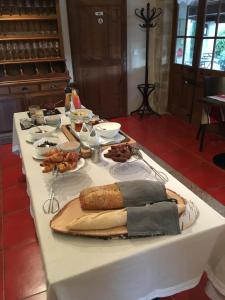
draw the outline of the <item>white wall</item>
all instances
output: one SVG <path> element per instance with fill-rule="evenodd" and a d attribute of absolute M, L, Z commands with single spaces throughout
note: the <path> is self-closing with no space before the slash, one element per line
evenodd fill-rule
<path fill-rule="evenodd" d="M 141 95 L 137 88 L 138 84 L 144 83 L 145 77 L 144 71 L 145 65 L 145 31 L 140 28 L 138 24 L 141 24 L 140 20 L 135 16 L 134 11 L 136 8 L 140 8 L 145 7 L 149 0 L 127 0 L 127 84 L 128 90 L 127 88 L 128 96 L 128 113 L 138 108 L 141 103 L 142 99 Z"/>

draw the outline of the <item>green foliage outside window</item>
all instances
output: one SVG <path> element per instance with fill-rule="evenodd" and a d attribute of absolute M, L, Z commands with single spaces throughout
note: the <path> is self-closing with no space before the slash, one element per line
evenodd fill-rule
<path fill-rule="evenodd" d="M 218 60 L 218 63 L 221 69 L 221 70 L 225 70 L 225 39 L 219 39 L 216 44 L 215 51 L 215 55 Z M 224 36 L 225 35 L 225 31 L 224 31 L 220 33 L 220 36 Z"/>

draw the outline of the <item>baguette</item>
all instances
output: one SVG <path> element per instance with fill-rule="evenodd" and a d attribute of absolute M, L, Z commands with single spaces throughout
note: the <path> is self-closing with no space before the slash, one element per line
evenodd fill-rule
<path fill-rule="evenodd" d="M 81 206 L 83 210 L 104 210 L 117 209 L 124 208 L 123 197 L 117 185 L 118 184 L 111 184 L 107 185 L 87 188 L 81 191 L 80 194 L 80 200 Z"/>
<path fill-rule="evenodd" d="M 86 214 L 79 218 L 77 218 L 72 221 L 66 226 L 68 230 L 100 230 L 109 229 L 122 226 L 126 226 L 127 224 L 127 213 L 126 209 L 118 209 L 116 210 L 111 210 L 94 213 L 92 213 Z M 185 206 L 178 204 L 177 206 L 179 216 L 185 210 Z"/>
<path fill-rule="evenodd" d="M 108 229 L 116 227 L 125 226 L 127 222 L 127 213 L 125 209 L 121 209 L 119 210 L 109 211 L 105 211 L 97 213 L 88 214 L 74 220 L 65 227 L 70 230 L 99 230 Z"/>
<path fill-rule="evenodd" d="M 110 184 L 102 186 L 92 187 L 87 188 L 80 192 L 80 198 L 81 208 L 84 210 L 103 210 L 120 209 L 124 208 L 124 202 L 122 193 L 121 193 L 117 184 Z M 170 199 L 172 198 L 177 200 L 177 204 L 181 205 L 180 206 L 180 210 L 185 210 L 185 201 L 181 196 L 174 192 L 168 189 L 166 189 L 167 198 Z"/>

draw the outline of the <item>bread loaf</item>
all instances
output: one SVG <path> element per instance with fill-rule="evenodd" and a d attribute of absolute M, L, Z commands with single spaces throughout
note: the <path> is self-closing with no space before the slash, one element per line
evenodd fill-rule
<path fill-rule="evenodd" d="M 119 209 L 121 210 L 107 211 L 96 213 L 87 214 L 79 218 L 77 218 L 67 225 L 68 230 L 91 230 L 108 229 L 116 227 L 125 226 L 127 221 L 127 213 L 125 209 Z"/>
<path fill-rule="evenodd" d="M 123 201 L 123 197 L 117 185 L 118 184 L 111 184 L 107 185 L 101 186 L 87 188 L 81 191 L 80 194 L 80 200 L 81 206 L 83 210 L 99 210 L 116 209 L 123 208 L 124 206 Z"/>

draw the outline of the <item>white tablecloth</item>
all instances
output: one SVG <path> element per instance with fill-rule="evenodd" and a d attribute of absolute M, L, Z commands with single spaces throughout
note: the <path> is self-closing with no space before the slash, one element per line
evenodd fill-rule
<path fill-rule="evenodd" d="M 43 214 L 42 204 L 48 197 L 50 183 L 53 177 L 49 174 L 42 174 L 39 163 L 32 158 L 33 145 L 26 142 L 28 132 L 20 130 L 19 119 L 25 116 L 25 113 L 15 113 L 14 118 L 14 144 L 20 149 L 29 188 L 32 208 L 38 237 L 42 254 L 48 286 L 48 300 L 136 300 L 144 300 L 171 295 L 180 291 L 194 287 L 198 283 L 207 263 L 210 254 L 218 238 L 225 230 L 225 219 L 168 173 L 169 181 L 165 186 L 179 193 L 187 199 L 194 201 L 200 212 L 199 217 L 194 225 L 179 235 L 173 236 L 152 237 L 126 240 L 119 239 L 105 240 L 69 236 L 53 233 L 49 227 L 49 222 L 53 216 Z M 83 187 L 112 183 L 118 181 L 112 174 L 112 167 L 105 162 L 94 164 L 87 159 L 85 167 L 76 173 L 59 177 L 54 185 L 61 207 L 70 200 L 79 194 L 79 192 Z M 146 155 L 145 157 L 157 170 L 164 170 Z M 64 135 L 60 133 L 60 140 L 65 140 Z M 131 177 L 135 179 L 135 172 Z"/>

